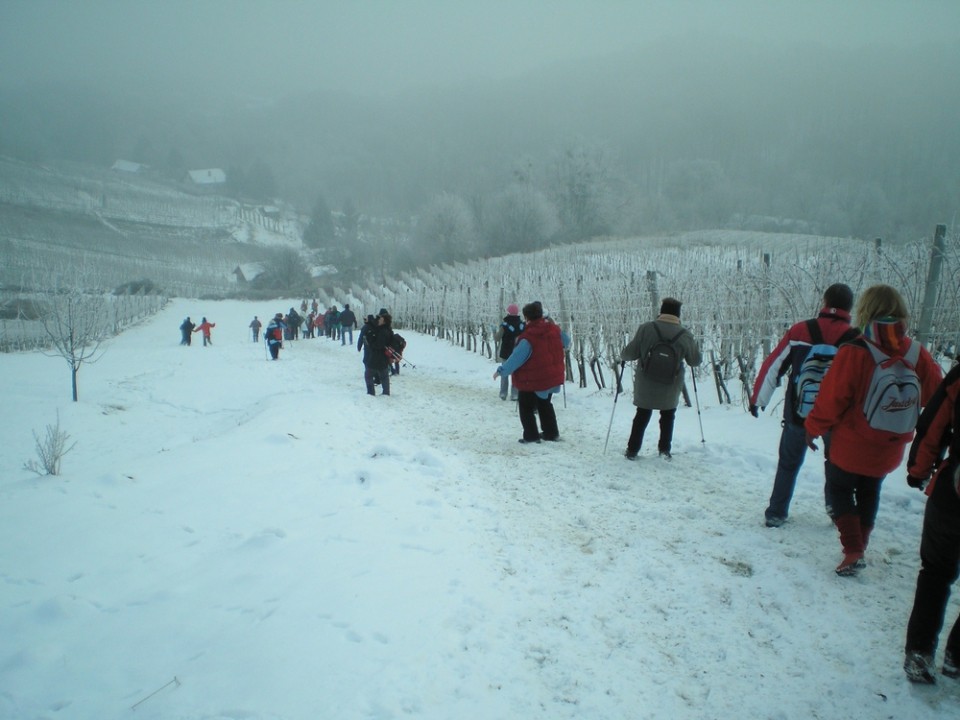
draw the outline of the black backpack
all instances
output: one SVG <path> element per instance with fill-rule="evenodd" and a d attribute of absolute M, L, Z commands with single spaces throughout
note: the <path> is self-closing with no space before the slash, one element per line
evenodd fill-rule
<path fill-rule="evenodd" d="M 406 346 L 406 342 L 404 338 L 400 335 L 398 333 L 394 333 L 391 343 L 391 347 L 398 355 L 402 355 L 403 352 Z"/>
<path fill-rule="evenodd" d="M 657 324 L 653 324 L 654 329 L 657 333 L 658 339 L 648 350 L 641 366 L 644 376 L 656 383 L 667 385 L 673 384 L 680 373 L 682 362 L 682 357 L 675 343 L 687 331 L 683 329 L 671 338 L 665 339 Z"/>

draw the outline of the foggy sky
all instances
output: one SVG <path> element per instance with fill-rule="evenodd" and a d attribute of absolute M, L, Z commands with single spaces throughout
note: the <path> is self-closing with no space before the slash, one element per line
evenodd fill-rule
<path fill-rule="evenodd" d="M 563 62 L 621 51 L 652 41 L 675 38 L 678 53 L 696 53 L 698 37 L 728 38 L 732 42 L 818 42 L 853 46 L 892 41 L 914 44 L 960 39 L 960 0 L 623 0 L 396 0 L 0 0 L 0 86 L 67 81 L 107 87 L 147 86 L 162 91 L 180 85 L 215 88 L 226 92 L 274 97 L 291 92 L 328 88 L 378 96 L 410 88 L 451 84 L 470 79 L 502 79 Z"/>

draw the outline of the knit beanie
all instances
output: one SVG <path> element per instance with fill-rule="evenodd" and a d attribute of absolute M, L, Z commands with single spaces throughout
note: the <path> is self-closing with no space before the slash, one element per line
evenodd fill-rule
<path fill-rule="evenodd" d="M 519 308 L 517 304 L 513 303 L 507 306 L 507 315 L 519 315 Z"/>

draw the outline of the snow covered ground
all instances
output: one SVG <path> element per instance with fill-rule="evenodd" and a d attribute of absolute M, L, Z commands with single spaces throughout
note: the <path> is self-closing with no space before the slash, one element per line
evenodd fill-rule
<path fill-rule="evenodd" d="M 916 577 L 923 496 L 906 486 L 902 470 L 887 479 L 866 569 L 858 579 L 838 578 L 832 571 L 840 556 L 836 533 L 823 511 L 821 457 L 810 459 L 801 474 L 790 523 L 777 530 L 765 529 L 762 517 L 774 473 L 779 424 L 775 411 L 755 420 L 738 407 L 718 406 L 712 382 L 700 381 L 703 443 L 696 409 L 680 409 L 672 463 L 655 456 L 655 421 L 638 463 L 622 458 L 633 410 L 628 396 L 618 400 L 608 451 L 603 446 L 613 406 L 611 393 L 570 387 L 556 399 L 562 442 L 522 447 L 514 403 L 499 401 L 492 360 L 407 331 L 409 360 L 388 398 L 365 395 L 358 352 L 325 339 L 288 343 L 279 362 L 267 362 L 263 346 L 250 343 L 247 326 L 255 313 L 263 320 L 292 303 L 175 301 L 157 317 L 108 342 L 102 359 L 79 372 L 80 403 L 70 403 L 69 368 L 61 358 L 30 354 L 0 356 L 5 413 L 0 429 L 0 718 L 276 720 L 427 718 L 953 718 L 960 714 L 960 684 L 943 681 L 934 689 L 912 687 L 901 672 L 902 644 Z M 35 456 L 33 435 L 57 420 L 76 444 L 58 477 L 38 477 L 22 467 Z M 212 347 L 179 347 L 178 325 L 187 314 L 216 322 Z"/>

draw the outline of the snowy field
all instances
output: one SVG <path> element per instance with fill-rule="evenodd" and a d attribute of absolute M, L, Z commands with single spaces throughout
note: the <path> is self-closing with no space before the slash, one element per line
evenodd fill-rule
<path fill-rule="evenodd" d="M 698 383 L 704 442 L 696 409 L 680 409 L 672 463 L 655 457 L 655 420 L 637 463 L 622 458 L 633 410 L 628 395 L 618 400 L 608 451 L 603 446 L 613 406 L 613 393 L 570 387 L 556 402 L 562 442 L 521 447 L 515 404 L 500 401 L 492 360 L 407 331 L 409 366 L 392 382 L 392 397 L 365 395 L 357 350 L 325 339 L 288 342 L 279 362 L 267 362 L 263 345 L 250 343 L 247 326 L 255 313 L 263 320 L 293 303 L 175 301 L 156 317 L 108 342 L 101 360 L 80 370 L 78 404 L 70 403 L 69 369 L 63 359 L 36 354 L 0 355 L 5 410 L 0 429 L 0 719 L 315 720 L 602 718 L 889 718 L 917 720 L 960 717 L 960 684 L 942 680 L 936 688 L 913 688 L 902 673 L 902 645 L 916 578 L 923 495 L 905 486 L 903 469 L 888 477 L 865 571 L 856 579 L 835 576 L 840 542 L 823 510 L 821 457 L 811 457 L 802 472 L 788 525 L 766 529 L 762 517 L 774 475 L 780 421 L 774 410 L 754 420 L 739 407 L 719 406 L 710 380 Z M 33 436 L 57 420 L 76 444 L 58 477 L 38 477 L 23 468 L 35 456 Z M 179 347 L 178 325 L 187 314 L 216 322 L 212 347 Z"/>

